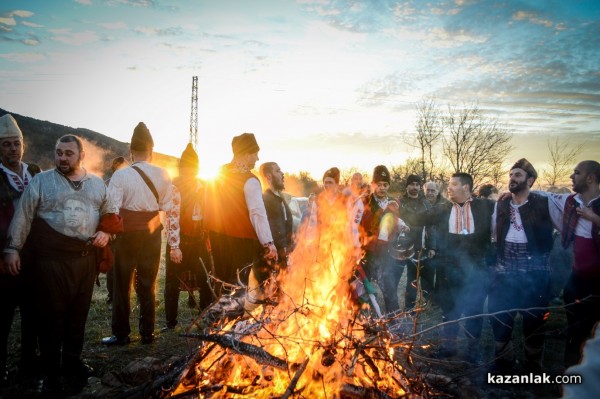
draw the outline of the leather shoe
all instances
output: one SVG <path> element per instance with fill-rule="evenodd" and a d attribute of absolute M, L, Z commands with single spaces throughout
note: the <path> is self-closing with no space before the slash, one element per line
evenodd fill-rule
<path fill-rule="evenodd" d="M 126 345 L 130 343 L 130 339 L 128 336 L 122 337 L 118 337 L 114 335 L 112 336 L 103 338 L 101 342 L 102 344 L 112 346 L 121 346 Z"/>
<path fill-rule="evenodd" d="M 149 335 L 147 336 L 142 336 L 141 339 L 141 343 L 144 344 L 150 344 L 152 343 L 154 339 L 153 335 Z"/>

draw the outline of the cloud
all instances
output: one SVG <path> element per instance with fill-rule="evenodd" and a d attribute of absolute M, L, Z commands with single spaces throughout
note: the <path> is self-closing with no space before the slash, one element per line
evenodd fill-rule
<path fill-rule="evenodd" d="M 71 45 L 78 46 L 99 41 L 100 37 L 94 32 L 90 31 L 85 31 L 73 33 L 70 29 L 59 29 L 54 31 L 55 35 L 50 37 L 52 40 L 66 44 Z"/>
<path fill-rule="evenodd" d="M 92 0 L 73 0 L 77 3 L 88 6 L 91 5 L 92 5 Z"/>
<path fill-rule="evenodd" d="M 123 5 L 127 5 L 137 7 L 155 7 L 156 5 L 154 1 L 152 0 L 110 0 L 108 4 Z"/>
<path fill-rule="evenodd" d="M 518 11 L 512 15 L 512 19 L 516 21 L 527 21 L 534 24 L 543 26 L 549 28 L 553 27 L 553 22 L 549 20 L 540 18 L 536 13 L 524 11 Z"/>
<path fill-rule="evenodd" d="M 35 39 L 24 39 L 20 41 L 22 42 L 22 43 L 30 46 L 34 46 L 39 44 L 40 43 L 39 40 Z"/>
<path fill-rule="evenodd" d="M 180 36 L 183 32 L 181 27 L 157 28 L 140 27 L 134 29 L 134 32 L 148 36 Z"/>
<path fill-rule="evenodd" d="M 112 22 L 98 23 L 97 25 L 106 29 L 112 30 L 116 30 L 127 29 L 127 25 L 123 22 L 119 21 L 120 22 Z"/>
<path fill-rule="evenodd" d="M 41 28 L 44 26 L 39 24 L 38 24 L 27 21 L 22 21 L 21 23 L 26 26 L 34 28 Z"/>
<path fill-rule="evenodd" d="M 0 54 L 0 57 L 10 61 L 21 63 L 28 63 L 37 62 L 45 59 L 45 56 L 39 53 L 7 53 L 3 54 Z"/>

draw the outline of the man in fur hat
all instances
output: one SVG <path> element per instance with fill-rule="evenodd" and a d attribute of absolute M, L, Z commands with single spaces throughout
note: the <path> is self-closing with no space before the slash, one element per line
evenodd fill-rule
<path fill-rule="evenodd" d="M 216 277 L 231 286 L 238 286 L 240 281 L 246 285 L 249 272 L 246 267 L 251 264 L 253 268 L 261 268 L 265 263 L 272 264 L 277 261 L 277 250 L 274 244 L 262 195 L 262 189 L 259 179 L 251 172 L 259 158 L 258 153 L 260 149 L 253 133 L 244 133 L 232 139 L 233 158 L 230 163 L 222 166 L 218 177 L 208 188 L 205 219 L 206 231 L 208 229 L 214 262 Z M 257 271 L 259 280 L 265 276 Z"/>
<path fill-rule="evenodd" d="M 140 122 L 134 129 L 130 145 L 131 165 L 114 173 L 109 183 L 108 192 L 110 198 L 118 208 L 124 224 L 124 233 L 117 238 L 114 274 L 112 318 L 112 336 L 101 339 L 104 345 L 127 345 L 130 341 L 129 335 L 131 331 L 129 323 L 130 310 L 130 292 L 132 277 L 136 273 L 138 301 L 140 305 L 139 331 L 143 345 L 153 343 L 155 318 L 155 286 L 160 260 L 162 238 L 161 231 L 163 227 L 160 220 L 159 211 L 167 211 L 171 208 L 172 188 L 171 180 L 166 170 L 151 164 L 154 144 L 151 134 L 144 123 Z"/>
<path fill-rule="evenodd" d="M 195 304 L 194 293 L 195 288 L 199 293 L 199 300 L 198 307 L 200 312 L 209 305 L 213 298 L 204 267 L 209 267 L 205 235 L 203 230 L 204 184 L 197 176 L 199 168 L 199 159 L 191 143 L 189 143 L 181 156 L 179 164 L 179 176 L 173 180 L 173 205 L 166 215 L 167 227 L 167 252 L 168 256 L 166 264 L 164 296 L 165 304 L 166 326 L 163 330 L 174 329 L 178 323 L 177 317 L 180 287 L 182 282 L 189 293 L 192 303 Z"/>
<path fill-rule="evenodd" d="M 30 270 L 27 266 L 23 267 L 23 273 L 17 277 L 10 275 L 4 267 L 4 262 L 0 258 L 0 386 L 8 384 L 7 357 L 7 342 L 13 319 L 15 307 L 19 306 L 21 317 L 21 355 L 20 374 L 27 375 L 37 366 L 36 358 L 37 336 L 35 332 L 35 318 L 32 314 L 32 308 L 29 275 Z M 0 117 L 0 244 L 4 249 L 8 229 L 20 197 L 31 180 L 41 169 L 36 165 L 22 162 L 25 147 L 22 133 L 15 119 L 9 114 Z M 22 263 L 27 263 L 25 258 Z"/>
<path fill-rule="evenodd" d="M 514 309 L 543 308 L 548 305 L 550 293 L 550 271 L 548 259 L 553 243 L 553 226 L 549 211 L 548 198 L 530 191 L 538 175 L 532 164 L 523 157 L 512 166 L 509 176 L 509 190 L 512 196 L 498 200 L 492 221 L 497 244 L 497 262 L 492 271 L 488 308 L 490 313 Z M 542 310 L 522 311 L 524 343 L 524 365 L 527 370 L 533 372 L 541 372 L 544 343 L 544 328 L 546 311 Z M 515 361 L 512 340 L 515 313 L 502 313 L 491 319 L 494 336 L 495 372 L 505 373 L 511 371 Z"/>
<path fill-rule="evenodd" d="M 397 293 L 399 283 L 402 273 L 402 268 L 397 260 L 392 258 L 389 252 L 390 248 L 399 233 L 408 232 L 409 228 L 398 216 L 398 203 L 388 196 L 391 179 L 388 169 L 383 165 L 379 165 L 374 168 L 371 182 L 372 190 L 366 201 L 365 210 L 361 223 L 364 234 L 364 240 L 365 256 L 367 261 L 365 265 L 367 277 L 378 282 L 382 291 L 387 312 L 399 311 L 399 301 Z"/>

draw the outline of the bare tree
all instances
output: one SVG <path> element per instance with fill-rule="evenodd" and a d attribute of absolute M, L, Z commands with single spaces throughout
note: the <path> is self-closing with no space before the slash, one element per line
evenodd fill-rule
<path fill-rule="evenodd" d="M 547 140 L 547 146 L 550 155 L 548 168 L 542 170 L 542 174 L 545 182 L 550 186 L 555 186 L 560 183 L 566 181 L 569 177 L 573 168 L 576 158 L 581 152 L 586 144 L 584 143 L 577 145 L 571 145 L 567 139 L 560 139 L 557 137 L 553 140 Z"/>
<path fill-rule="evenodd" d="M 499 167 L 503 162 L 506 156 L 513 148 L 511 144 L 511 134 L 499 126 L 497 120 L 486 118 L 476 104 L 459 109 L 449 106 L 447 115 L 443 121 L 445 132 L 443 136 L 443 154 L 448 160 L 454 172 L 465 172 L 470 174 L 476 182 L 485 178 L 491 178 L 496 175 Z"/>
<path fill-rule="evenodd" d="M 421 151 L 423 168 L 425 173 L 425 163 L 427 163 L 427 169 L 429 172 L 429 180 L 433 179 L 434 169 L 434 147 L 440 142 L 443 132 L 441 122 L 441 114 L 434 100 L 428 100 L 420 103 L 417 107 L 418 117 L 416 126 L 417 134 L 416 138 Z M 424 174 L 423 178 L 426 179 L 428 175 Z"/>

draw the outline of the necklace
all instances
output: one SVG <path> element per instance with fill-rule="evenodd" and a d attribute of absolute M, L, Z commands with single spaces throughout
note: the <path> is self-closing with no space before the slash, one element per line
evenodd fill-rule
<path fill-rule="evenodd" d="M 87 175 L 87 172 L 84 168 L 84 174 L 81 178 L 81 179 L 76 181 L 72 180 L 67 176 L 61 172 L 57 169 L 56 169 L 60 175 L 64 177 L 75 191 L 79 191 L 82 187 L 85 179 Z"/>

